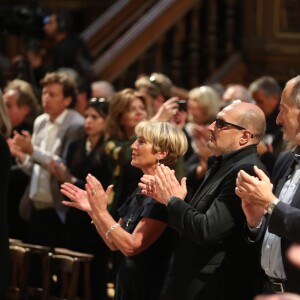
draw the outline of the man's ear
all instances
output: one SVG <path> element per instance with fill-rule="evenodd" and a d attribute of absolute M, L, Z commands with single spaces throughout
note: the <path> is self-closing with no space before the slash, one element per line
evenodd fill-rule
<path fill-rule="evenodd" d="M 248 130 L 244 130 L 243 133 L 242 137 L 240 139 L 240 145 L 246 145 L 249 141 L 249 140 L 253 138 L 254 136 L 252 132 Z"/>
<path fill-rule="evenodd" d="M 64 101 L 66 108 L 68 108 L 72 102 L 72 97 L 70 96 L 67 97 L 66 98 L 65 96 Z"/>

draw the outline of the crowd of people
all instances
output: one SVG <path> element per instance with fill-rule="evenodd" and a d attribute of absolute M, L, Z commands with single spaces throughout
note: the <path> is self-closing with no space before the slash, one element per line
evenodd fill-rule
<path fill-rule="evenodd" d="M 261 76 L 247 86 L 235 84 L 224 87 L 212 84 L 192 88 L 183 100 L 176 93 L 171 79 L 164 74 L 156 72 L 138 77 L 132 86 L 116 91 L 110 82 L 102 81 L 91 82 L 84 74 L 89 65 L 81 60 L 81 70 L 75 68 L 79 57 L 67 52 L 63 56 L 56 54 L 70 48 L 84 50 L 82 44 L 67 35 L 70 21 L 62 15 L 52 14 L 45 22 L 45 30 L 58 47 L 54 51 L 52 69 L 42 68 L 39 82 L 16 78 L 0 88 L 0 130 L 1 156 L 0 167 L 1 254 L 0 299 L 4 294 L 8 279 L 8 237 L 29 243 L 54 247 L 62 247 L 93 254 L 91 273 L 92 299 L 107 300 L 107 282 L 114 280 L 116 300 L 206 299 L 211 300 L 282 299 L 298 299 L 300 270 L 290 252 L 300 241 L 298 231 L 300 227 L 299 211 L 300 76 L 290 79 L 283 88 L 272 76 Z"/>

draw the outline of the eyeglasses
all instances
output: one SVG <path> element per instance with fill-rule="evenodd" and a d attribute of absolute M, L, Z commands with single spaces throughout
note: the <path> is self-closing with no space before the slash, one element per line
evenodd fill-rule
<path fill-rule="evenodd" d="M 217 119 L 219 118 L 215 119 L 215 123 L 217 128 L 220 129 L 222 129 L 225 125 L 229 125 L 237 129 L 242 130 L 246 130 L 246 128 L 240 126 L 232 123 L 227 122 L 221 119 Z"/>

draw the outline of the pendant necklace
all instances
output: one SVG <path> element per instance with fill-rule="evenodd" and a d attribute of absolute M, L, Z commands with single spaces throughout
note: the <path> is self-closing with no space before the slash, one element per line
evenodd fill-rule
<path fill-rule="evenodd" d="M 133 216 L 133 212 L 132 212 L 126 223 L 126 228 L 125 229 L 127 230 L 130 223 L 131 223 Z"/>

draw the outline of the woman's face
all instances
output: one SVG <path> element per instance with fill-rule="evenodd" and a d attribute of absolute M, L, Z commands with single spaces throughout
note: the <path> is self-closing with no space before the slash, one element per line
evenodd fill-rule
<path fill-rule="evenodd" d="M 88 136 L 94 136 L 103 133 L 105 125 L 105 118 L 100 115 L 95 108 L 91 107 L 88 107 L 85 112 L 84 117 L 85 117 L 85 121 L 84 125 L 85 131 Z"/>
<path fill-rule="evenodd" d="M 134 143 L 131 145 L 132 155 L 131 165 L 141 169 L 144 173 L 145 174 L 152 174 L 153 171 L 157 163 L 157 152 L 153 150 L 153 145 L 142 136 L 138 136 Z"/>
<path fill-rule="evenodd" d="M 146 119 L 147 115 L 146 107 L 145 106 L 141 99 L 137 98 L 134 98 L 131 103 L 129 107 L 122 115 L 120 120 L 120 124 L 124 129 L 125 131 L 129 136 L 134 134 L 134 129 L 137 124 Z"/>

